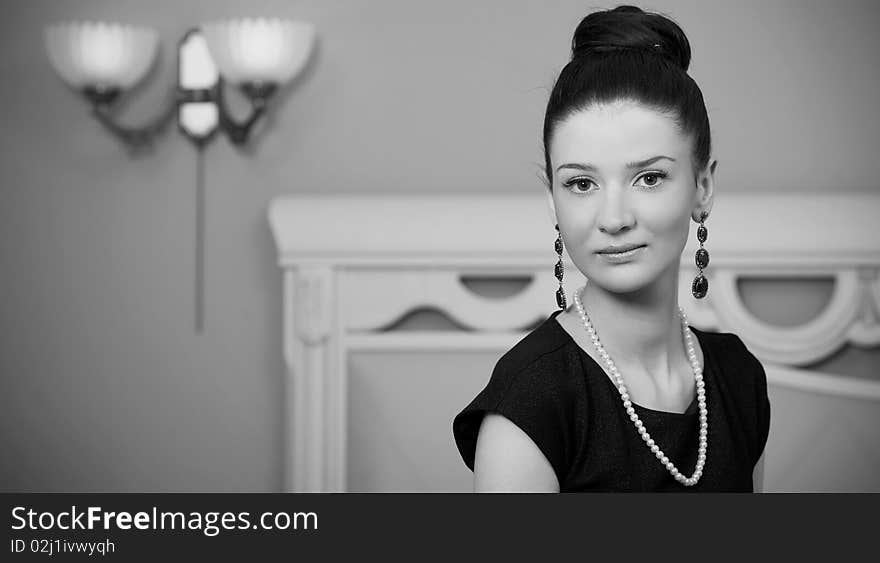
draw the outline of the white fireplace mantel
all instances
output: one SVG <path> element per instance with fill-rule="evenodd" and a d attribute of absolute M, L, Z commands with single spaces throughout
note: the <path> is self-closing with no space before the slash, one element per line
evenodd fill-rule
<path fill-rule="evenodd" d="M 444 196 L 374 194 L 286 195 L 271 202 L 268 215 L 284 277 L 284 355 L 288 379 L 286 488 L 291 491 L 346 491 L 347 355 L 351 350 L 504 350 L 521 338 L 527 328 L 554 311 L 557 282 L 553 274 L 555 232 L 543 193 L 529 196 L 449 194 Z M 880 398 L 877 385 L 819 377 L 796 378 L 785 367 L 802 366 L 821 360 L 847 344 L 867 347 L 880 345 L 880 236 L 880 197 L 873 195 L 719 194 L 706 225 L 709 235 L 705 245 L 712 259 L 705 273 L 710 283 L 708 298 L 696 301 L 690 293 L 697 244 L 694 223 L 682 258 L 680 302 L 697 328 L 735 332 L 761 360 L 781 367 L 774 375 L 780 385 L 808 384 L 831 392 Z M 802 326 L 785 328 L 767 324 L 751 314 L 743 304 L 736 283 L 741 277 L 833 278 L 834 290 L 827 306 L 818 316 Z M 416 332 L 382 330 L 411 311 L 424 307 L 435 308 L 469 330 Z M 480 296 L 468 290 L 463 277 L 517 277 L 528 280 L 520 294 L 503 299 Z M 568 296 L 584 280 L 566 255 L 565 288 Z"/>

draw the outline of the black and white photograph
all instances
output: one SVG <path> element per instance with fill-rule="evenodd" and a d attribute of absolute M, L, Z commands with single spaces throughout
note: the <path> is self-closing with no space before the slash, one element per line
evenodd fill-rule
<path fill-rule="evenodd" d="M 524 0 L 224 0 L 0 0 L 0 114 L 0 490 L 9 493 L 880 493 L 880 111 L 880 3 L 866 0 L 663 0 L 633 4 Z"/>

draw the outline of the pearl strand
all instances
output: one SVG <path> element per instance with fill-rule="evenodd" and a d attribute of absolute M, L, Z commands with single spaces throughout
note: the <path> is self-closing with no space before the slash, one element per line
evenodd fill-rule
<path fill-rule="evenodd" d="M 676 480 L 686 486 L 693 486 L 699 481 L 705 464 L 708 439 L 708 423 L 704 384 L 701 367 L 698 361 L 684 310 L 679 305 L 679 313 L 689 358 L 693 370 L 696 383 L 697 396 L 700 414 L 699 418 L 700 424 L 698 454 L 695 470 L 691 477 L 687 477 L 680 472 L 653 440 L 635 411 L 626 386 L 620 373 L 600 342 L 597 334 L 584 310 L 579 294 L 586 288 L 585 284 L 580 290 L 574 293 L 574 300 L 578 311 L 592 342 L 614 378 L 625 409 L 643 440 L 660 462 L 673 476 Z"/>

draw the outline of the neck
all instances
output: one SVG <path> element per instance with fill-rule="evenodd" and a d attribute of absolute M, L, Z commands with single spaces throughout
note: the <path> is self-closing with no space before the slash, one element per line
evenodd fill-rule
<path fill-rule="evenodd" d="M 588 283 L 581 295 L 582 304 L 605 349 L 620 369 L 641 371 L 649 375 L 659 383 L 668 380 L 675 371 L 675 366 L 687 361 L 681 329 L 681 322 L 678 312 L 678 267 L 664 274 L 655 282 L 634 292 L 622 294 L 610 292 L 592 283 Z"/>

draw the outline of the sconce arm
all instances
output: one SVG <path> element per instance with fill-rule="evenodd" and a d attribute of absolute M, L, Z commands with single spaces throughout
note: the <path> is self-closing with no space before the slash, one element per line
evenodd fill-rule
<path fill-rule="evenodd" d="M 237 145 L 241 145 L 245 143 L 255 122 L 265 113 L 265 107 L 254 105 L 250 114 L 247 119 L 242 122 L 236 122 L 227 112 L 225 106 L 221 106 L 220 115 L 220 125 L 233 143 Z"/>
<path fill-rule="evenodd" d="M 243 145 L 247 140 L 251 130 L 258 119 L 265 113 L 268 100 L 276 89 L 276 85 L 272 83 L 247 83 L 242 85 L 241 89 L 249 99 L 251 104 L 251 113 L 244 121 L 239 122 L 234 119 L 228 109 L 224 100 L 222 84 L 218 90 L 217 101 L 219 112 L 219 120 L 220 126 L 235 145 Z"/>
<path fill-rule="evenodd" d="M 128 147 L 135 148 L 152 145 L 153 141 L 166 127 L 175 115 L 178 105 L 177 96 L 170 103 L 166 103 L 166 109 L 156 118 L 144 125 L 136 127 L 124 126 L 117 122 L 110 108 L 110 104 L 93 101 L 92 114 L 108 130 L 125 143 Z"/>

